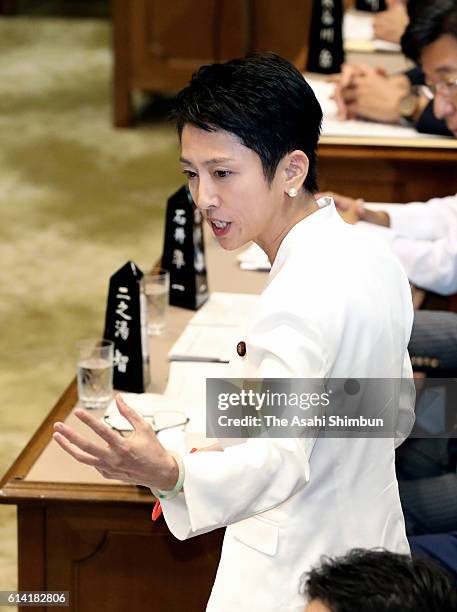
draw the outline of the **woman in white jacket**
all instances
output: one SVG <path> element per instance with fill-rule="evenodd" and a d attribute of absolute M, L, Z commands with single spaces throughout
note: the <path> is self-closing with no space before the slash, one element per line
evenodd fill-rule
<path fill-rule="evenodd" d="M 175 114 L 181 143 L 181 161 L 196 206 L 200 209 L 222 248 L 231 250 L 254 241 L 265 251 L 272 265 L 267 285 L 230 367 L 234 378 L 309 378 L 325 380 L 332 378 L 384 378 L 389 380 L 412 376 L 407 350 L 413 314 L 407 277 L 384 242 L 369 239 L 342 221 L 329 197 L 316 202 L 316 150 L 322 113 L 315 96 L 299 72 L 290 63 L 272 54 L 202 67 L 177 98 Z M 82 410 L 76 414 L 107 442 L 102 447 L 89 442 L 61 423 L 55 424 L 57 442 L 79 461 L 93 466 L 107 477 L 148 485 L 161 497 L 165 519 L 172 533 L 182 539 L 228 525 L 218 572 L 207 609 L 213 611 L 296 611 L 304 609 L 298 586 L 301 573 L 319 562 L 321 555 L 341 555 L 353 547 L 385 547 L 396 552 L 409 552 L 394 469 L 394 436 L 373 439 L 309 437 L 248 439 L 229 446 L 184 456 L 168 453 L 160 444 L 149 426 L 118 398 L 119 411 L 136 427 L 133 437 L 121 439 Z M 392 401 L 385 406 L 386 415 L 396 420 L 399 409 L 410 427 L 412 406 Z"/>

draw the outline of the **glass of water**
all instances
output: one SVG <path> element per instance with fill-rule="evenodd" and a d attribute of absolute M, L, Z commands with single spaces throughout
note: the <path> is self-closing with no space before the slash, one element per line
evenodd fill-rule
<path fill-rule="evenodd" d="M 157 271 L 144 275 L 142 279 L 143 287 L 147 308 L 147 330 L 149 335 L 159 335 L 163 333 L 165 329 L 166 315 L 169 299 L 169 272 L 159 268 Z"/>
<path fill-rule="evenodd" d="M 104 339 L 87 339 L 77 342 L 77 373 L 78 395 L 79 401 L 82 406 L 87 409 L 91 409 L 106 408 L 113 396 L 113 364 L 114 342 Z"/>

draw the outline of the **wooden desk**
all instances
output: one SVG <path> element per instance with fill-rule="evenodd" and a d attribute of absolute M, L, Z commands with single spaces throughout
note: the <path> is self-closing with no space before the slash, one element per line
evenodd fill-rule
<path fill-rule="evenodd" d="M 457 164 L 457 139 L 419 137 L 414 139 L 355 137 L 337 137 L 325 136 L 320 139 L 318 173 L 320 189 L 338 192 L 356 197 L 362 197 L 368 201 L 397 202 L 424 201 L 434 197 L 451 195 L 457 192 L 457 182 L 455 178 L 455 171 Z M 352 51 L 347 54 L 347 63 L 365 63 L 373 66 L 383 64 L 390 73 L 402 72 L 411 67 L 411 63 L 400 53 L 369 52 L 356 52 Z"/>
<path fill-rule="evenodd" d="M 275 0 L 264 0 L 260 3 L 243 0 L 176 0 L 167 3 L 156 0 L 113 0 L 113 36 L 114 68 L 113 111 L 114 125 L 118 127 L 130 127 L 134 118 L 132 99 L 134 92 L 141 91 L 170 94 L 179 91 L 201 65 L 241 57 L 255 50 L 273 50 L 294 62 L 303 70 L 306 64 L 308 32 L 311 20 L 312 3 L 298 0 L 285 0 L 280 4 Z"/>
<path fill-rule="evenodd" d="M 348 138 L 326 136 L 321 138 L 318 155 L 318 167 L 319 189 L 330 190 L 355 197 L 363 197 L 366 201 L 394 202 L 424 201 L 434 197 L 451 195 L 457 192 L 457 184 L 455 171 L 457 166 L 457 139 L 445 138 L 390 139 L 372 138 Z"/>
<path fill-rule="evenodd" d="M 18 8 L 17 3 L 18 5 L 17 0 L 0 0 L 0 14 L 3 15 L 15 15 L 17 12 Z"/>
<path fill-rule="evenodd" d="M 85 612 L 141 612 L 145 610 L 201 612 L 205 607 L 215 575 L 223 534 L 221 530 L 183 542 L 176 540 L 169 532 L 162 518 L 157 524 L 150 521 L 153 498 L 148 489 L 105 480 L 94 470 L 79 464 L 63 453 L 51 439 L 53 422 L 64 420 L 82 431 L 83 427 L 72 412 L 77 400 L 76 388 L 73 381 L 0 483 L 0 503 L 18 505 L 18 589 L 23 590 L 70 590 L 70 610 Z M 233 253 L 225 253 L 211 241 L 207 240 L 209 287 L 214 291 L 260 292 L 266 280 L 266 274 L 240 271 L 235 263 Z M 168 374 L 167 350 L 179 335 L 194 312 L 171 308 L 168 334 L 151 341 L 152 391 L 161 392 L 165 386 Z M 44 612 L 45 606 L 34 609 Z"/>
<path fill-rule="evenodd" d="M 173 5 L 173 9 L 154 0 L 113 0 L 114 61 L 114 122 L 116 126 L 129 126 L 133 123 L 132 91 L 143 91 L 173 93 L 180 89 L 200 65 L 243 55 L 251 49 L 272 49 L 290 59 L 301 69 L 306 65 L 306 48 L 303 44 L 309 24 L 311 3 L 288 0 L 279 4 L 274 0 L 265 0 L 261 3 L 249 3 L 244 0 L 217 3 L 212 0 L 199 0 L 197 11 L 192 0 L 180 0 Z M 455 193 L 456 189 L 454 176 L 457 157 L 457 142 L 449 146 L 440 141 L 433 143 L 425 139 L 419 139 L 413 144 L 409 139 L 403 143 L 390 140 L 376 142 L 372 139 L 336 139 L 322 138 L 320 149 L 320 187 L 375 201 L 406 202 Z M 376 64 L 383 63 L 390 72 L 405 70 L 409 64 L 400 53 L 364 53 L 350 52 L 346 61 Z"/>

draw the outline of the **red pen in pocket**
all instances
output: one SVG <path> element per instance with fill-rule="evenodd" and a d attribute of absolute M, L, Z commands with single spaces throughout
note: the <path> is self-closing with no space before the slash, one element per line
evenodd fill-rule
<path fill-rule="evenodd" d="M 159 500 L 157 500 L 154 505 L 151 515 L 151 520 L 155 522 L 162 514 L 162 509 L 161 504 Z M 195 453 L 198 449 L 196 448 L 192 448 L 191 453 Z"/>

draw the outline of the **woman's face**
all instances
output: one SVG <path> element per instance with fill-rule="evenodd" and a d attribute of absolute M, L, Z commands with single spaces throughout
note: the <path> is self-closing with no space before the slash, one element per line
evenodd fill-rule
<path fill-rule="evenodd" d="M 223 130 L 208 132 L 186 123 L 181 138 L 181 160 L 183 171 L 188 176 L 189 186 L 195 204 L 202 212 L 216 238 L 224 249 L 233 250 L 253 240 L 262 246 L 268 244 L 274 239 L 280 219 L 281 203 L 284 199 L 284 186 L 280 169 L 281 163 L 270 186 L 265 179 L 260 158 L 255 152 L 241 144 L 237 137 Z"/>

